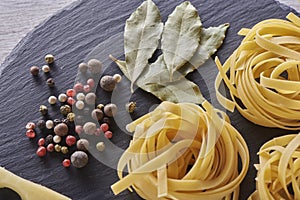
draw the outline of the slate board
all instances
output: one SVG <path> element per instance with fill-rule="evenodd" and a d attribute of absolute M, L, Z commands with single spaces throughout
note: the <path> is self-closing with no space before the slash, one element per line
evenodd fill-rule
<path fill-rule="evenodd" d="M 88 1 L 78 1 L 55 15 L 40 25 L 23 39 L 17 46 L 1 67 L 2 73 L 0 80 L 0 125 L 1 129 L 0 152 L 0 164 L 9 170 L 26 179 L 42 184 L 76 200 L 113 199 L 140 199 L 137 194 L 126 191 L 114 197 L 109 186 L 118 180 L 115 170 L 105 165 L 91 157 L 88 166 L 80 170 L 72 168 L 66 169 L 61 166 L 63 156 L 55 154 L 48 155 L 41 159 L 35 155 L 36 147 L 36 140 L 30 140 L 25 137 L 25 124 L 29 121 L 36 121 L 41 118 L 38 109 L 39 105 L 46 104 L 48 96 L 64 92 L 73 85 L 77 72 L 77 65 L 95 53 L 94 48 L 108 41 L 109 37 L 122 33 L 125 21 L 141 2 L 137 0 L 117 1 L 118 0 L 104 1 L 92 0 Z M 204 27 L 214 26 L 229 22 L 230 26 L 224 43 L 217 53 L 223 63 L 239 44 L 243 38 L 236 34 L 243 27 L 251 27 L 259 21 L 270 18 L 284 18 L 292 10 L 272 0 L 259 1 L 255 0 L 226 1 L 218 0 L 209 1 L 199 0 L 191 0 L 192 4 L 198 9 Z M 248 173 L 241 186 L 240 199 L 246 199 L 254 190 L 256 173 L 253 164 L 258 162 L 256 153 L 261 145 L 271 138 L 281 135 L 295 132 L 266 128 L 255 125 L 241 117 L 239 113 L 235 112 L 229 114 L 233 124 L 244 137 L 249 147 L 251 159 Z M 43 66 L 43 56 L 49 52 L 55 55 L 56 61 L 50 76 L 54 77 L 57 86 L 55 90 L 49 90 L 45 83 L 47 76 L 40 73 L 39 78 L 34 79 L 29 72 L 29 67 L 33 65 Z M 216 102 L 213 92 L 213 84 L 217 69 L 212 67 L 207 71 L 187 76 L 199 84 L 204 96 L 210 100 L 216 107 L 220 107 Z M 150 106 L 159 103 L 158 99 L 138 89 L 132 96 L 132 100 L 137 101 L 139 107 L 133 118 L 140 116 L 149 111 Z M 181 1 L 155 1 L 161 11 L 163 22 Z M 115 135 L 112 142 L 125 150 L 130 139 L 130 135 L 124 134 L 119 128 L 114 127 Z M 105 46 L 104 50 L 97 53 L 106 58 L 109 53 L 122 56 L 122 46 Z M 120 71 L 111 61 L 103 73 L 112 74 Z M 110 101 L 110 94 L 97 91 L 97 95 L 101 95 L 101 101 L 106 103 Z M 54 118 L 58 116 L 58 107 L 50 107 L 50 116 Z M 0 199 L 8 199 L 7 190 L 0 192 Z M 15 199 L 12 195 L 9 199 Z"/>

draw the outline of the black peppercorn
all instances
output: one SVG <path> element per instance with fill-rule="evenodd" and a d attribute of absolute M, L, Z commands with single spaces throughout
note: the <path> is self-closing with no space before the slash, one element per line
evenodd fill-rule
<path fill-rule="evenodd" d="M 40 129 L 44 129 L 46 126 L 46 122 L 43 120 L 39 120 L 37 123 L 37 127 Z"/>
<path fill-rule="evenodd" d="M 40 113 L 43 115 L 47 115 L 48 114 L 48 110 L 47 106 L 43 105 L 41 105 L 39 109 Z"/>
<path fill-rule="evenodd" d="M 110 118 L 108 117 L 103 117 L 102 122 L 105 123 L 110 124 Z"/>
<path fill-rule="evenodd" d="M 62 123 L 64 123 L 68 125 L 69 125 L 70 122 L 69 121 L 67 118 L 63 118 L 62 121 Z"/>
<path fill-rule="evenodd" d="M 46 143 L 52 143 L 53 141 L 53 136 L 52 135 L 48 135 L 48 137 L 47 135 L 45 139 Z"/>
<path fill-rule="evenodd" d="M 61 123 L 61 120 L 59 119 L 54 119 L 53 122 L 54 122 L 54 126 L 55 126 L 60 123 Z"/>
<path fill-rule="evenodd" d="M 55 83 L 53 78 L 49 78 L 49 80 L 48 78 L 46 82 L 49 87 L 52 88 L 55 86 Z"/>

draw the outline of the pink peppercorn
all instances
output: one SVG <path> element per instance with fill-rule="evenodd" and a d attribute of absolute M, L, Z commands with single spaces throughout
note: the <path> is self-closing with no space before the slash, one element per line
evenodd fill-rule
<path fill-rule="evenodd" d="M 87 93 L 91 91 L 91 89 L 90 85 L 84 85 L 84 88 L 83 89 L 85 93 Z"/>
<path fill-rule="evenodd" d="M 73 88 L 76 92 L 84 91 L 83 90 L 83 84 L 81 83 L 76 83 Z M 74 94 L 74 96 L 75 96 L 75 95 Z"/>
<path fill-rule="evenodd" d="M 100 129 L 104 132 L 108 131 L 109 129 L 109 125 L 107 123 L 103 123 L 102 125 L 101 123 Z"/>
<path fill-rule="evenodd" d="M 68 97 L 67 102 L 68 104 L 73 105 L 77 102 L 76 101 L 73 97 Z"/>
<path fill-rule="evenodd" d="M 31 122 L 28 122 L 26 126 L 27 131 L 28 130 L 31 129 L 35 129 L 35 123 Z"/>
<path fill-rule="evenodd" d="M 76 91 L 73 89 L 68 89 L 66 93 L 68 97 L 74 97 L 76 95 Z"/>
<path fill-rule="evenodd" d="M 113 135 L 111 131 L 106 131 L 104 134 L 107 139 L 111 139 Z"/>
<path fill-rule="evenodd" d="M 44 157 L 46 154 L 46 148 L 44 146 L 40 146 L 40 148 L 39 146 L 36 152 L 36 154 L 40 157 Z"/>
<path fill-rule="evenodd" d="M 75 131 L 77 134 L 81 134 L 83 131 L 83 127 L 80 125 L 76 125 L 75 127 Z"/>
<path fill-rule="evenodd" d="M 44 138 L 40 138 L 38 141 L 38 145 L 40 146 L 44 146 L 45 144 L 45 139 Z"/>
<path fill-rule="evenodd" d="M 30 129 L 26 131 L 26 136 L 29 138 L 34 138 L 36 135 L 34 130 L 32 129 Z"/>
<path fill-rule="evenodd" d="M 53 152 L 54 150 L 54 145 L 55 144 L 51 143 L 47 145 L 47 151 L 49 152 Z"/>
<path fill-rule="evenodd" d="M 91 86 L 90 87 L 90 88 L 94 88 L 95 84 L 94 79 L 91 78 L 87 80 L 87 85 Z"/>
<path fill-rule="evenodd" d="M 69 134 L 66 138 L 66 144 L 69 146 L 73 146 L 76 142 L 76 138 L 74 136 L 70 135 Z"/>
<path fill-rule="evenodd" d="M 70 159 L 64 159 L 62 163 L 64 167 L 68 168 L 69 166 L 70 168 L 71 163 Z"/>

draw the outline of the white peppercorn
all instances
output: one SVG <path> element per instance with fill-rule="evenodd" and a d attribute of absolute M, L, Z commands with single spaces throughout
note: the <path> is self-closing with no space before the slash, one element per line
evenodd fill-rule
<path fill-rule="evenodd" d="M 47 65 L 43 65 L 42 68 L 43 72 L 46 73 L 50 72 L 50 67 Z"/>
<path fill-rule="evenodd" d="M 114 74 L 113 77 L 114 81 L 117 83 L 121 82 L 122 78 L 123 77 L 119 74 Z"/>
<path fill-rule="evenodd" d="M 78 101 L 84 101 L 85 100 L 85 96 L 84 93 L 78 93 L 76 97 Z"/>
<path fill-rule="evenodd" d="M 58 96 L 58 100 L 63 103 L 67 101 L 68 98 L 67 95 L 62 93 L 63 94 L 61 94 Z"/>
<path fill-rule="evenodd" d="M 78 110 L 82 110 L 84 107 L 85 106 L 83 101 L 82 100 L 78 100 L 75 105 Z"/>
<path fill-rule="evenodd" d="M 48 99 L 49 104 L 53 105 L 56 104 L 57 100 L 58 99 L 54 96 L 50 96 Z"/>
<path fill-rule="evenodd" d="M 46 128 L 48 129 L 52 129 L 54 125 L 53 121 L 51 120 L 47 120 L 46 123 Z"/>
<path fill-rule="evenodd" d="M 53 142 L 56 143 L 60 143 L 61 141 L 61 137 L 59 135 L 55 135 L 54 137 L 53 135 Z"/>

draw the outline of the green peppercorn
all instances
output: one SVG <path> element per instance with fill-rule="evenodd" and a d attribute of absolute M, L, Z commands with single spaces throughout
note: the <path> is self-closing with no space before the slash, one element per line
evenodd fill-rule
<path fill-rule="evenodd" d="M 67 119 L 69 122 L 74 122 L 75 118 L 75 114 L 71 112 L 69 114 L 68 112 Z"/>
<path fill-rule="evenodd" d="M 64 146 L 61 147 L 61 151 L 63 154 L 67 154 L 69 152 L 68 147 Z"/>
<path fill-rule="evenodd" d="M 70 106 L 68 105 L 64 105 L 60 107 L 60 110 L 61 114 L 66 116 L 72 111 Z"/>
<path fill-rule="evenodd" d="M 101 110 L 105 107 L 104 106 L 103 104 L 98 104 L 96 108 Z"/>
<path fill-rule="evenodd" d="M 48 80 L 47 78 L 46 84 L 51 88 L 53 88 L 55 85 L 54 79 L 53 78 L 49 78 Z"/>
<path fill-rule="evenodd" d="M 125 105 L 127 112 L 132 113 L 133 113 L 136 107 L 136 102 L 130 102 Z"/>
<path fill-rule="evenodd" d="M 43 115 L 47 115 L 48 114 L 48 110 L 47 106 L 43 105 L 42 104 L 39 108 L 40 113 Z"/>
<path fill-rule="evenodd" d="M 56 152 L 60 152 L 62 147 L 58 144 L 57 143 L 54 147 L 54 148 Z"/>
<path fill-rule="evenodd" d="M 45 57 L 45 59 L 46 63 L 50 64 L 54 62 L 54 56 L 51 54 L 47 54 Z"/>

